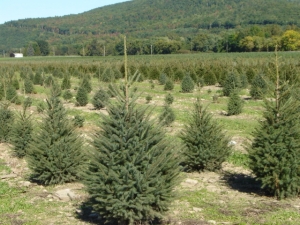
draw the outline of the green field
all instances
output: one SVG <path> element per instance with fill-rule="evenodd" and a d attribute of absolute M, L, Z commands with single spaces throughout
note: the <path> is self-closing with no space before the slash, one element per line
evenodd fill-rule
<path fill-rule="evenodd" d="M 300 224 L 300 218 L 299 210 L 300 204 L 300 199 L 290 199 L 279 201 L 272 197 L 264 196 L 248 167 L 248 160 L 245 145 L 251 142 L 253 132 L 258 126 L 264 110 L 264 104 L 262 100 L 253 100 L 249 93 L 253 74 L 264 73 L 272 80 L 275 73 L 274 66 L 274 53 L 233 53 L 229 54 L 158 55 L 148 56 L 134 56 L 127 58 L 131 76 L 137 69 L 141 75 L 141 80 L 133 84 L 132 88 L 136 88 L 139 95 L 137 102 L 140 107 L 148 107 L 152 112 L 153 119 L 157 120 L 163 108 L 165 95 L 170 92 L 174 98 L 174 102 L 171 106 L 175 113 L 176 119 L 170 126 L 164 128 L 170 141 L 182 146 L 178 135 L 184 126 L 188 122 L 193 104 L 198 97 L 213 115 L 214 119 L 220 123 L 228 136 L 236 143 L 232 154 L 219 173 L 205 172 L 200 174 L 181 172 L 182 183 L 175 190 L 176 197 L 165 220 L 165 224 L 211 224 L 215 223 L 220 224 Z M 46 84 L 34 85 L 34 93 L 24 94 L 24 76 L 33 80 L 36 73 L 41 73 L 44 79 L 51 76 L 60 84 L 67 73 L 71 78 L 71 86 L 70 90 L 74 97 L 69 100 L 62 100 L 67 109 L 70 119 L 79 114 L 85 118 L 84 126 L 77 129 L 85 138 L 87 142 L 101 123 L 100 114 L 106 113 L 106 109 L 94 110 L 91 100 L 96 92 L 100 87 L 107 90 L 109 82 L 102 81 L 108 79 L 118 87 L 123 81 L 124 59 L 120 57 L 38 57 L 17 59 L 11 58 L 0 59 L 0 76 L 2 83 L 9 82 L 15 79 L 19 81 L 19 88 L 17 92 L 22 103 L 26 95 L 34 100 L 29 110 L 34 119 L 36 127 L 43 115 L 37 111 L 38 104 L 44 101 L 50 91 Z M 17 177 L 0 181 L 0 219 L 0 224 L 49 224 L 53 218 L 54 224 L 90 224 L 77 218 L 76 213 L 82 201 L 87 197 L 81 185 L 77 184 L 68 184 L 60 187 L 35 185 L 20 189 L 18 185 L 20 181 L 25 181 L 28 174 L 24 160 L 12 159 L 9 145 L 2 143 L 0 153 L 0 174 L 11 174 L 11 170 L 16 171 Z M 227 109 L 228 97 L 222 95 L 222 83 L 228 72 L 233 72 L 239 75 L 247 74 L 249 85 L 240 91 L 240 95 L 244 102 L 244 107 L 241 114 L 234 116 L 227 116 Z M 297 84 L 300 73 L 300 52 L 280 52 L 280 74 Z M 91 77 L 92 90 L 89 96 L 89 104 L 77 108 L 75 96 L 83 76 Z M 215 84 L 196 86 L 192 93 L 181 93 L 181 77 L 188 72 L 196 83 L 211 79 L 205 75 L 215 76 L 216 80 Z M 63 202 L 47 197 L 56 190 L 65 188 L 73 188 L 81 198 L 69 202 Z M 172 91 L 164 91 L 164 86 L 159 84 L 158 80 L 161 73 L 165 73 L 168 77 L 174 81 L 175 86 Z M 13 103 L 9 107 L 15 111 L 20 111 L 21 105 Z M 146 96 L 151 96 L 152 100 L 146 104 Z M 213 96 L 218 96 L 218 102 L 213 102 Z M 189 183 L 187 179 L 193 180 L 194 184 Z M 116 101 L 112 97 L 110 101 Z"/>

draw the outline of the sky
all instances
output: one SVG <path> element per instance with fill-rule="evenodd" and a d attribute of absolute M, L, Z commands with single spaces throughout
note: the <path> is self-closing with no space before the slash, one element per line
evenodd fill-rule
<path fill-rule="evenodd" d="M 23 19 L 30 18 L 62 16 L 72 14 L 76 14 L 91 10 L 102 6 L 114 4 L 127 1 L 129 0 L 0 0 L 0 24 L 13 20 Z"/>

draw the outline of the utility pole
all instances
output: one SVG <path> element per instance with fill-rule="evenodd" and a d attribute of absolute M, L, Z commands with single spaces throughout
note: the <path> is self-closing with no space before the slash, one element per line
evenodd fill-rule
<path fill-rule="evenodd" d="M 153 45 L 151 45 L 151 57 L 153 53 Z"/>
<path fill-rule="evenodd" d="M 106 52 L 105 45 L 104 46 L 104 51 L 103 56 L 105 57 L 106 56 Z"/>

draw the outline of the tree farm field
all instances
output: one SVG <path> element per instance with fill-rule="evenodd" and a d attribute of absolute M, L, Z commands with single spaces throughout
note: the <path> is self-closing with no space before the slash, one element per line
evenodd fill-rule
<path fill-rule="evenodd" d="M 164 127 L 169 141 L 174 144 L 183 148 L 179 135 L 190 117 L 190 113 L 197 98 L 208 110 L 230 138 L 233 150 L 230 156 L 218 172 L 188 172 L 183 169 L 180 176 L 181 180 L 174 191 L 175 199 L 170 205 L 169 210 L 162 224 L 300 224 L 300 198 L 290 198 L 279 201 L 272 196 L 266 195 L 249 169 L 246 146 L 250 145 L 252 138 L 252 132 L 258 127 L 264 111 L 264 102 L 260 100 L 253 100 L 250 95 L 251 82 L 238 93 L 243 100 L 243 109 L 241 115 L 227 116 L 227 109 L 228 97 L 222 95 L 222 81 L 226 73 L 233 71 L 240 74 L 247 74 L 250 79 L 252 73 L 258 73 L 263 72 L 271 75 L 275 72 L 273 65 L 273 53 L 232 53 L 230 54 L 211 54 L 132 56 L 128 57 L 129 74 L 133 75 L 137 70 L 140 74 L 139 80 L 130 87 L 138 93 L 137 103 L 141 107 L 147 107 L 151 114 L 151 118 L 157 121 L 163 110 L 165 96 L 169 93 L 175 98 L 171 107 L 175 114 L 175 120 L 168 126 Z M 83 126 L 76 128 L 86 142 L 84 145 L 86 150 L 90 149 L 89 142 L 93 134 L 97 129 L 101 129 L 101 114 L 107 114 L 106 107 L 96 111 L 92 103 L 92 98 L 100 87 L 107 90 L 111 80 L 117 88 L 123 81 L 123 69 L 124 60 L 122 56 L 108 57 L 36 57 L 19 59 L 5 58 L 0 58 L 0 77 L 12 76 L 19 81 L 18 97 L 22 103 L 29 96 L 32 100 L 32 104 L 28 109 L 36 127 L 43 117 L 43 113 L 39 111 L 39 104 L 45 100 L 49 94 L 49 88 L 44 84 L 36 84 L 32 93 L 24 93 L 24 83 L 21 79 L 25 72 L 34 74 L 40 70 L 44 77 L 52 75 L 57 82 L 62 84 L 65 72 L 70 75 L 72 98 L 68 99 L 61 98 L 71 120 L 78 115 L 84 118 Z M 83 185 L 79 182 L 53 186 L 44 186 L 27 181 L 29 170 L 24 159 L 18 159 L 11 154 L 11 145 L 7 143 L 0 143 L 0 224 L 96 224 L 94 213 L 86 214 L 81 205 L 88 197 Z M 283 74 L 292 77 L 300 74 L 299 52 L 280 52 L 280 69 L 284 70 Z M 76 106 L 76 94 L 83 76 L 90 76 L 92 90 L 88 95 L 88 104 L 84 106 Z M 196 84 L 203 77 L 206 82 L 195 86 L 193 93 L 181 93 L 181 80 L 184 73 L 190 73 Z M 174 89 L 170 91 L 165 91 L 159 80 L 161 72 L 165 74 L 174 81 Z M 16 112 L 21 110 L 21 104 L 11 103 L 9 107 Z M 210 78 L 205 75 L 215 76 L 215 84 L 210 84 Z M 116 101 L 112 96 L 109 101 Z M 109 80 L 112 75 L 115 79 Z M 151 99 L 146 100 L 149 95 Z"/>

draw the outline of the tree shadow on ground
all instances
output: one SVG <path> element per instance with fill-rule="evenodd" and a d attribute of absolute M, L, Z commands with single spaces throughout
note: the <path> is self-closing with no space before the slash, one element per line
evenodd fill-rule
<path fill-rule="evenodd" d="M 79 220 L 86 222 L 90 224 L 101 225 L 119 225 L 118 221 L 109 221 L 101 217 L 101 216 L 99 213 L 95 212 L 91 206 L 91 202 L 88 200 L 87 200 L 80 205 L 80 210 L 78 210 L 76 218 Z M 149 224 L 153 225 L 166 224 L 170 224 L 168 223 L 164 223 L 167 221 L 163 221 L 156 219 L 158 220 L 148 221 L 140 221 L 135 223 L 138 225 Z"/>
<path fill-rule="evenodd" d="M 265 190 L 264 191 L 261 187 L 261 182 L 256 180 L 253 176 L 242 174 L 243 173 L 226 172 L 222 178 L 229 187 L 240 192 L 255 194 L 257 195 L 264 196 L 268 195 Z"/>

